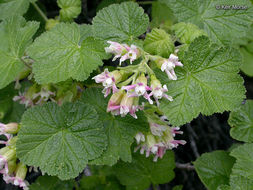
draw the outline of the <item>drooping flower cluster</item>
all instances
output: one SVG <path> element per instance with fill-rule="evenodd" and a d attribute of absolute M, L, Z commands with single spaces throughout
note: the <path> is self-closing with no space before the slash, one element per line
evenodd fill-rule
<path fill-rule="evenodd" d="M 0 134 L 5 136 L 7 137 L 7 141 L 2 141 L 1 144 L 5 144 L 6 146 L 0 149 L 0 172 L 3 176 L 3 178 L 6 183 L 10 183 L 14 185 L 18 186 L 24 190 L 28 190 L 28 183 L 25 179 L 27 171 L 27 167 L 23 164 L 21 162 L 17 163 L 16 150 L 16 145 L 17 137 L 12 137 L 14 136 L 12 135 L 17 133 L 19 129 L 19 125 L 16 123 L 12 123 L 6 124 L 0 123 Z"/>
<path fill-rule="evenodd" d="M 100 83 L 104 86 L 103 92 L 105 97 L 112 93 L 113 93 L 110 100 L 108 104 L 107 111 L 112 113 L 114 115 L 119 115 L 124 116 L 128 114 L 132 115 L 135 119 L 137 117 L 135 112 L 144 108 L 143 103 L 138 102 L 146 99 L 150 104 L 154 104 L 154 100 L 157 106 L 159 106 L 159 100 L 163 98 L 173 102 L 173 98 L 167 94 L 168 90 L 166 85 L 162 85 L 152 70 L 148 65 L 148 60 L 154 61 L 161 70 L 166 72 L 170 80 L 176 80 L 177 78 L 174 69 L 177 66 L 184 66 L 179 61 L 177 56 L 173 54 L 170 55 L 169 59 L 166 59 L 159 56 L 154 56 L 150 55 L 134 45 L 129 46 L 125 44 L 121 44 L 116 42 L 108 41 L 110 46 L 105 48 L 105 51 L 114 55 L 113 61 L 120 57 L 120 65 L 124 60 L 130 59 L 130 63 L 141 57 L 144 59 L 137 65 L 128 66 L 117 68 L 120 70 L 115 70 L 110 72 L 106 69 L 100 74 L 92 78 L 97 82 L 95 83 Z"/>
<path fill-rule="evenodd" d="M 13 101 L 18 101 L 20 104 L 24 104 L 26 108 L 27 107 L 31 107 L 37 105 L 41 105 L 46 102 L 50 101 L 55 102 L 60 105 L 66 102 L 72 101 L 76 99 L 80 96 L 81 92 L 81 87 L 76 83 L 78 82 L 73 82 L 72 80 L 68 80 L 63 82 L 56 84 L 41 85 L 35 84 L 25 89 L 24 92 L 19 92 L 19 96 L 14 96 Z"/>
<path fill-rule="evenodd" d="M 27 107 L 31 107 L 35 105 L 40 105 L 43 103 L 48 101 L 49 100 L 54 101 L 55 93 L 50 90 L 49 86 L 46 86 L 38 87 L 38 85 L 32 85 L 27 91 L 23 92 L 24 93 L 19 92 L 19 96 L 14 96 L 13 101 L 19 101 L 20 104 L 24 104 L 26 108 Z"/>
<path fill-rule="evenodd" d="M 170 149 L 177 148 L 179 144 L 183 145 L 187 142 L 183 140 L 175 140 L 174 137 L 178 134 L 184 134 L 181 130 L 180 132 L 178 127 L 171 127 L 166 121 L 162 119 L 157 123 L 149 119 L 149 123 L 150 131 L 145 134 L 141 133 L 141 132 L 136 135 L 135 137 L 137 144 L 137 148 L 136 146 L 135 151 L 139 150 L 140 148 L 140 153 L 143 154 L 146 150 L 146 157 L 149 157 L 151 153 L 152 154 L 154 155 L 153 161 L 157 161 L 158 158 L 162 158 L 166 152 L 166 150 Z"/>

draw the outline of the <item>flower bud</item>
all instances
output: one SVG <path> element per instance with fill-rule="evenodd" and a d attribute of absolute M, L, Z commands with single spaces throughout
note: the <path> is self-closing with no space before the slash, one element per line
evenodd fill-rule
<path fill-rule="evenodd" d="M 127 93 L 126 95 L 125 93 L 121 101 L 120 106 L 120 113 L 122 117 L 123 115 L 123 117 L 128 114 L 131 110 L 134 102 L 134 97 L 128 97 Z"/>
<path fill-rule="evenodd" d="M 120 113 L 120 103 L 124 95 L 125 94 L 123 90 L 121 90 L 117 92 L 112 95 L 108 103 L 107 110 L 107 112 L 112 112 L 113 115 L 119 115 Z"/>
<path fill-rule="evenodd" d="M 19 127 L 18 123 L 8 123 L 10 124 L 6 124 L 4 128 L 4 132 L 6 133 L 13 134 L 17 134 L 19 130 L 20 127 Z"/>
<path fill-rule="evenodd" d="M 15 171 L 16 176 L 15 174 L 15 176 L 23 180 L 25 179 L 27 173 L 27 169 L 26 165 L 20 162 L 20 164 L 19 162 Z"/>

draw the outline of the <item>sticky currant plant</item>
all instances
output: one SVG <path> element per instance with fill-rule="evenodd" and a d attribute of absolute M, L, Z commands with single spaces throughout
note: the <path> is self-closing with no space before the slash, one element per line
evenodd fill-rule
<path fill-rule="evenodd" d="M 195 169 L 201 181 L 209 190 L 239 190 L 252 189 L 253 185 L 253 100 L 246 100 L 244 82 L 239 70 L 251 77 L 253 61 L 252 40 L 253 6 L 250 0 L 231 1 L 225 0 L 206 1 L 180 0 L 137 1 L 113 0 L 103 0 L 98 7 L 96 15 L 89 23 L 77 17 L 87 9 L 81 0 L 57 0 L 59 14 L 53 18 L 47 18 L 44 5 L 34 0 L 0 0 L 0 131 L 2 148 L 0 150 L 0 171 L 4 181 L 24 189 L 76 189 L 85 190 L 94 189 L 133 190 L 158 189 L 159 184 L 169 183 L 175 176 L 174 169 L 176 165 L 173 149 L 182 147 L 187 143 L 180 127 L 192 121 L 200 115 L 209 115 L 230 111 L 229 124 L 231 128 L 230 134 L 232 138 L 244 142 L 226 151 L 221 150 L 203 154 L 189 167 Z M 151 19 L 141 6 L 142 5 L 152 5 Z M 34 182 L 27 177 L 30 173 L 43 174 Z M 31 15 L 33 10 L 40 18 L 35 20 Z M 183 189 L 180 184 L 172 189 Z M 230 6 L 229 10 L 221 7 Z"/>

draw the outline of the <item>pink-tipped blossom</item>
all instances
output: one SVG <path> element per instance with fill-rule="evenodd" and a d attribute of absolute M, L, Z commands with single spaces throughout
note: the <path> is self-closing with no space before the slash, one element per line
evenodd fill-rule
<path fill-rule="evenodd" d="M 143 154 L 146 152 L 146 157 L 149 157 L 151 153 L 152 154 L 154 155 L 153 161 L 157 161 L 158 158 L 162 158 L 166 152 L 166 150 L 170 149 L 177 148 L 179 144 L 183 145 L 187 142 L 183 140 L 175 140 L 174 138 L 176 134 L 180 134 L 184 133 L 181 130 L 180 132 L 178 127 L 170 127 L 167 121 L 162 120 L 162 119 L 157 123 L 153 122 L 154 117 L 152 117 L 153 119 L 147 119 L 149 120 L 150 130 L 149 132 L 145 134 L 141 133 L 138 133 L 135 138 L 138 146 L 135 148 L 135 152 L 136 151 L 140 149 L 140 153 Z"/>
<path fill-rule="evenodd" d="M 169 58 L 170 59 L 164 59 L 162 64 L 161 69 L 164 73 L 164 70 L 168 76 L 169 79 L 173 80 L 177 80 L 177 77 L 174 70 L 175 67 L 178 66 L 182 67 L 183 65 L 180 61 L 179 63 L 178 57 L 176 55 L 172 54 L 171 54 Z"/>
<path fill-rule="evenodd" d="M 29 184 L 25 179 L 27 172 L 27 168 L 25 164 L 24 166 L 24 164 L 20 162 L 17 166 L 14 173 L 9 175 L 10 174 L 4 174 L 3 179 L 4 179 L 6 183 L 10 183 L 23 189 L 24 190 L 28 190 L 29 188 Z"/>
<path fill-rule="evenodd" d="M 151 79 L 151 85 L 152 91 L 149 95 L 150 98 L 152 95 L 155 100 L 157 104 L 158 107 L 159 105 L 159 101 L 157 100 L 164 98 L 165 98 L 170 101 L 173 101 L 173 98 L 172 97 L 167 95 L 166 93 L 168 90 L 166 85 L 164 85 L 162 86 L 159 80 L 155 78 Z"/>
<path fill-rule="evenodd" d="M 39 104 L 40 106 L 43 102 L 47 102 L 48 100 L 55 101 L 52 97 L 55 96 L 55 93 L 50 91 L 43 88 L 42 88 L 40 92 L 34 94 L 33 96 L 33 100 L 37 99 L 38 97 L 38 101 L 34 104 Z"/>
<path fill-rule="evenodd" d="M 29 107 L 34 106 L 34 104 L 32 98 L 27 97 L 26 98 L 25 93 L 22 93 L 20 91 L 18 96 L 14 96 L 13 101 L 19 101 L 20 104 L 24 104 L 26 108 Z"/>
<path fill-rule="evenodd" d="M 121 81 L 122 77 L 122 74 L 118 71 L 116 70 L 112 72 L 109 72 L 108 69 L 105 69 L 104 72 L 92 78 L 93 79 L 94 79 L 96 83 L 103 83 L 101 84 L 105 87 L 104 88 L 102 92 L 103 92 L 105 97 L 107 97 L 111 92 L 112 91 L 114 93 L 118 92 L 118 88 L 117 88 L 116 84 Z"/>
<path fill-rule="evenodd" d="M 128 52 L 128 51 L 126 50 L 130 48 L 125 44 L 121 44 L 116 42 L 111 41 L 107 41 L 108 44 L 109 42 L 110 46 L 105 48 L 106 53 L 110 53 L 115 55 L 113 59 L 114 62 L 117 58 L 119 58 Z"/>
<path fill-rule="evenodd" d="M 124 95 L 124 92 L 121 90 L 117 92 L 112 95 L 108 103 L 107 110 L 107 112 L 111 112 L 112 115 L 119 115 L 120 113 L 120 103 Z"/>
<path fill-rule="evenodd" d="M 18 132 L 19 128 L 18 123 L 10 123 L 6 124 L 0 123 L 0 135 L 12 134 L 16 134 Z M 7 135 L 6 137 L 8 138 Z"/>
<path fill-rule="evenodd" d="M 144 74 L 140 76 L 139 76 L 136 81 L 136 83 L 131 85 L 125 86 L 122 87 L 123 90 L 126 90 L 129 97 L 137 97 L 142 96 L 149 101 L 150 104 L 153 104 L 153 102 L 148 93 L 148 91 L 151 91 L 151 87 L 147 86 L 147 79 Z"/>
<path fill-rule="evenodd" d="M 124 61 L 129 59 L 130 60 L 130 64 L 132 64 L 132 62 L 139 58 L 140 54 L 140 50 L 136 47 L 138 46 L 132 45 L 129 47 L 131 48 L 127 47 L 127 53 L 122 56 L 120 60 L 120 66 L 123 61 L 124 63 Z"/>

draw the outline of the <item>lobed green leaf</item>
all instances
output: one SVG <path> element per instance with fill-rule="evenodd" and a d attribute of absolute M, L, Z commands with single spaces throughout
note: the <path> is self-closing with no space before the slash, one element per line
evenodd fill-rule
<path fill-rule="evenodd" d="M 216 112 L 221 112 L 231 110 L 233 110 L 239 106 L 245 97 L 245 89 L 243 85 L 243 79 L 238 75 L 240 63 L 241 61 L 239 51 L 227 47 L 223 48 L 211 43 L 207 37 L 203 36 L 194 40 L 194 42 L 189 46 L 188 51 L 181 55 L 179 55 L 179 60 L 185 65 L 181 68 L 176 68 L 176 73 L 178 77 L 178 80 L 174 81 L 169 80 L 165 73 L 157 72 L 158 77 L 168 88 L 168 94 L 174 98 L 174 101 L 170 102 L 164 99 L 161 103 L 161 109 L 173 125 L 177 126 L 182 125 L 190 121 L 201 113 L 205 115 L 210 115 Z"/>
<path fill-rule="evenodd" d="M 53 103 L 48 103 L 41 106 L 36 106 L 26 111 L 23 115 L 21 123 L 21 129 L 18 134 L 17 151 L 17 155 L 20 160 L 26 164 L 31 166 L 40 167 L 41 171 L 49 174 L 50 175 L 58 176 L 60 179 L 64 180 L 76 177 L 85 167 L 89 160 L 95 159 L 101 155 L 107 144 L 107 139 L 103 127 L 102 122 L 98 120 L 97 112 L 91 107 L 81 102 L 77 102 L 75 103 L 67 103 L 60 107 Z"/>

